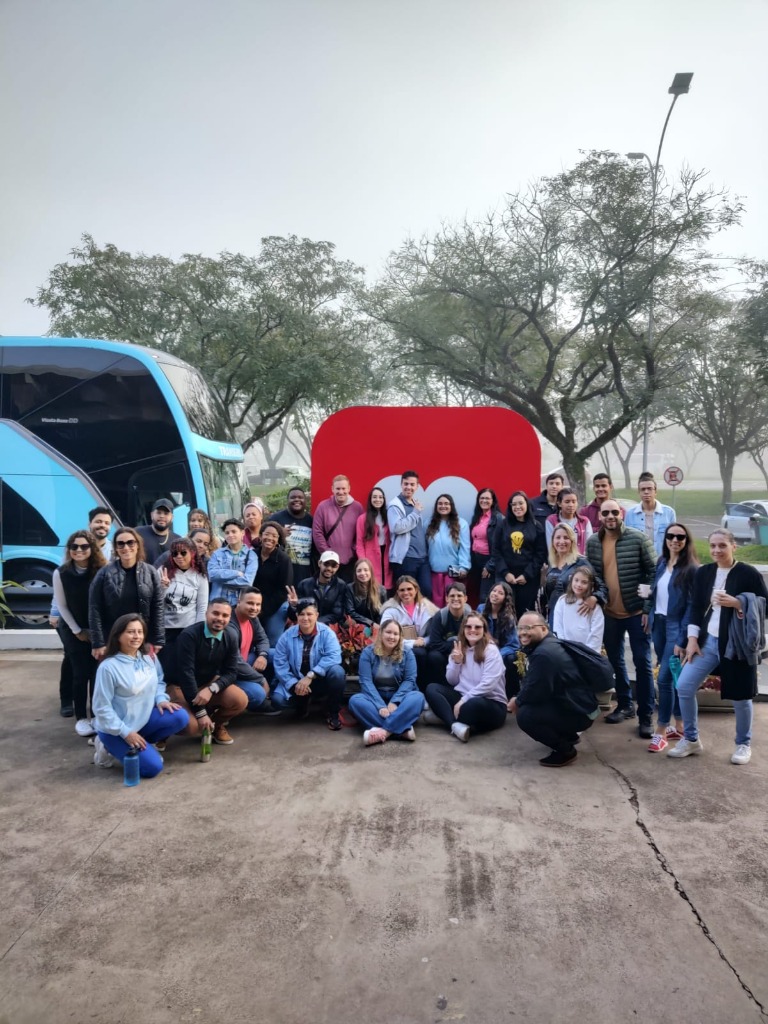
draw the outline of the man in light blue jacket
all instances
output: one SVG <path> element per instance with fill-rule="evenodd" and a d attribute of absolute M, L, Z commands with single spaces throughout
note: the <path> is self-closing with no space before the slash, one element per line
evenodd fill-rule
<path fill-rule="evenodd" d="M 642 501 L 627 511 L 625 515 L 625 525 L 644 533 L 654 546 L 657 556 L 661 556 L 667 527 L 676 521 L 676 515 L 674 509 L 659 502 L 656 498 L 657 486 L 653 475 L 649 472 L 642 472 L 638 481 L 638 490 Z"/>
<path fill-rule="evenodd" d="M 412 470 L 405 470 L 401 477 L 401 493 L 389 503 L 387 510 L 387 516 L 391 539 L 389 556 L 393 583 L 402 575 L 411 575 L 416 579 L 423 596 L 431 600 L 432 595 L 432 584 L 424 522 L 422 517 L 423 505 L 415 496 L 419 485 L 418 474 Z"/>
<path fill-rule="evenodd" d="M 314 599 L 306 598 L 299 601 L 297 607 L 297 625 L 291 627 L 280 636 L 275 649 L 274 662 L 274 683 L 271 700 L 274 708 L 281 709 L 292 706 L 299 718 L 307 718 L 311 696 L 325 697 L 326 723 L 332 731 L 341 730 L 339 711 L 344 692 L 346 677 L 341 664 L 341 650 L 335 633 L 330 627 L 318 621 L 319 613 Z"/>

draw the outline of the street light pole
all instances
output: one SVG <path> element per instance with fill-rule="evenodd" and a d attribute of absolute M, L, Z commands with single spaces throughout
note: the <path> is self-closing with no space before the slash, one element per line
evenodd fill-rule
<path fill-rule="evenodd" d="M 676 73 L 668 92 L 673 98 L 665 119 L 658 146 L 655 164 L 645 152 L 630 152 L 626 154 L 627 158 L 633 160 L 645 159 L 648 163 L 652 182 L 651 211 L 651 275 L 649 299 L 647 339 L 648 346 L 652 350 L 654 335 L 654 300 L 655 256 L 655 216 L 660 160 L 667 127 L 673 110 L 679 96 L 689 92 L 693 73 Z M 643 472 L 647 471 L 649 450 L 649 412 L 647 406 L 644 415 L 642 462 Z"/>

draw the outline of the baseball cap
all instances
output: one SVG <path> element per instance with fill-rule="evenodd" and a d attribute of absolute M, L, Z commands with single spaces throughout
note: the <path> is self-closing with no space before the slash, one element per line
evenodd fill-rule
<path fill-rule="evenodd" d="M 339 556 L 335 551 L 327 550 L 320 555 L 319 560 L 319 565 L 329 561 L 334 561 L 340 564 L 340 560 Z"/>
<path fill-rule="evenodd" d="M 161 508 L 167 509 L 169 512 L 173 512 L 173 502 L 169 499 L 158 499 L 152 506 L 152 512 Z"/>

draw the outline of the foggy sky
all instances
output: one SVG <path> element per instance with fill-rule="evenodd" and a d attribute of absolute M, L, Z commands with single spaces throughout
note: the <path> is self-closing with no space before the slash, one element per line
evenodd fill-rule
<path fill-rule="evenodd" d="M 744 225 L 715 241 L 729 255 L 767 256 L 768 200 L 765 187 L 768 6 L 760 0 L 646 0 L 642 3 L 590 0 L 271 0 L 0 0 L 0 334 L 37 334 L 47 330 L 47 314 L 23 303 L 87 231 L 101 244 L 177 257 L 184 252 L 257 251 L 261 236 L 294 234 L 335 242 L 338 256 L 363 264 L 373 279 L 402 239 L 487 210 L 535 177 L 572 166 L 580 149 L 644 150 L 654 157 L 675 71 L 694 71 L 691 93 L 677 101 L 661 160 L 669 175 L 685 164 L 710 170 L 712 181 L 746 197 Z"/>

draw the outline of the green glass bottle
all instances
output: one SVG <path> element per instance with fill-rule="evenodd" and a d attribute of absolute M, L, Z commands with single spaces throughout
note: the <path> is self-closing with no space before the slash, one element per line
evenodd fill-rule
<path fill-rule="evenodd" d="M 201 745 L 201 753 L 200 758 L 202 762 L 209 762 L 211 758 L 212 746 L 211 729 L 207 726 L 203 729 Z"/>

